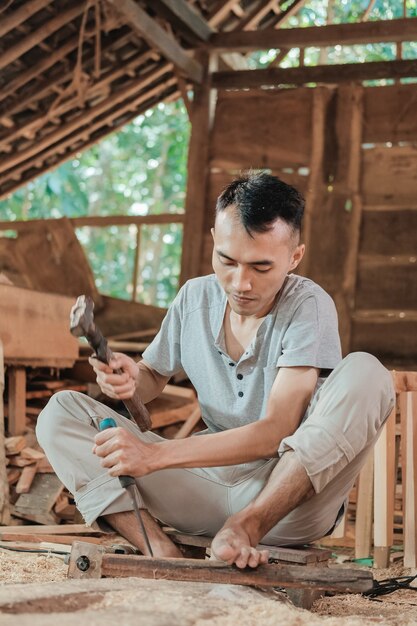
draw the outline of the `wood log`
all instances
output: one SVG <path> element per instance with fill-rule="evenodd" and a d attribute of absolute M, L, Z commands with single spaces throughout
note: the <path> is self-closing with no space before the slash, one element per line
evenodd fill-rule
<path fill-rule="evenodd" d="M 164 579 L 187 581 L 214 582 L 224 584 L 238 584 L 271 587 L 289 587 L 310 588 L 342 592 L 361 592 L 371 589 L 373 585 L 372 575 L 369 571 L 331 568 L 265 565 L 260 566 L 255 570 L 247 569 L 241 570 L 213 560 L 153 558 L 132 555 L 127 557 L 123 555 L 105 554 L 102 548 L 91 546 L 91 551 L 87 555 L 88 543 L 80 547 L 74 543 L 68 573 L 69 578 L 108 577 L 118 577 L 135 576 L 143 578 Z M 77 569 L 75 555 L 86 554 L 92 567 L 84 573 Z"/>
<path fill-rule="evenodd" d="M 0 338 L 0 525 L 4 525 L 10 523 L 9 485 L 6 467 L 5 429 L 4 418 L 4 402 L 3 398 L 5 385 L 4 368 L 3 344 Z"/>

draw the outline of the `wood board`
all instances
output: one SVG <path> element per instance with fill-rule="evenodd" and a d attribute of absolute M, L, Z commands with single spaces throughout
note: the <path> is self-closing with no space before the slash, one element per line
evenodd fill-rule
<path fill-rule="evenodd" d="M 0 284 L 0 337 L 4 346 L 4 358 L 7 363 L 30 364 L 34 361 L 40 362 L 46 366 L 56 366 L 71 367 L 78 356 L 78 341 L 69 333 L 69 316 L 71 308 L 74 302 L 72 298 L 60 295 L 42 293 L 13 286 Z"/>

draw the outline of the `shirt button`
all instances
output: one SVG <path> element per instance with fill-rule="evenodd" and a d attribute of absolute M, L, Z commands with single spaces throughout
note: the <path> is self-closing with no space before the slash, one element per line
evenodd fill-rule
<path fill-rule="evenodd" d="M 237 374 L 237 378 L 240 380 L 244 379 L 243 378 L 243 375 L 241 374 Z"/>
<path fill-rule="evenodd" d="M 239 393 L 238 391 L 238 396 L 241 397 L 243 397 L 244 394 L 241 390 Z"/>
<path fill-rule="evenodd" d="M 229 366 L 234 366 L 235 364 L 236 363 L 230 362 L 229 361 Z"/>

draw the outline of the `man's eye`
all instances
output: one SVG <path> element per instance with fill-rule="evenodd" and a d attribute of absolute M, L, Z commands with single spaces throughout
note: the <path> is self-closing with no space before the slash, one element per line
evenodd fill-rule
<path fill-rule="evenodd" d="M 271 268 L 270 267 L 266 268 L 256 268 L 255 266 L 254 270 L 259 273 L 265 273 L 269 272 Z"/>

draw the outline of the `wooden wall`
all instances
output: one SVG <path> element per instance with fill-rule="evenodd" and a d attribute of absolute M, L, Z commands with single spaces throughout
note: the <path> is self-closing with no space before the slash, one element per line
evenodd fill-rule
<path fill-rule="evenodd" d="M 218 192 L 243 168 L 265 168 L 302 190 L 307 200 L 303 235 L 308 251 L 299 271 L 323 286 L 334 297 L 338 310 L 344 352 L 363 349 L 372 352 L 391 367 L 417 367 L 417 114 L 417 84 L 367 88 L 357 85 L 294 89 L 271 91 L 221 92 L 218 98 L 209 143 L 209 156 L 202 252 L 198 274 L 211 273 L 211 231 L 215 202 Z"/>

